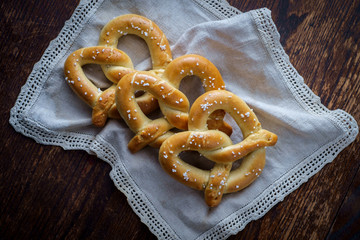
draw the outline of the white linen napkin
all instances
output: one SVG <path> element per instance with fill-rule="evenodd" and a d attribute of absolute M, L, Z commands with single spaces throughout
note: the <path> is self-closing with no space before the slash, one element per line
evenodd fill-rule
<path fill-rule="evenodd" d="M 260 218 L 276 204 L 335 158 L 337 154 L 354 140 L 358 132 L 358 127 L 354 119 L 342 110 L 330 111 L 321 104 L 319 98 L 304 84 L 303 80 L 291 64 L 279 41 L 279 36 L 268 9 L 260 9 L 245 13 L 241 13 L 223 1 L 178 0 L 174 1 L 101 1 L 87 0 L 81 2 L 57 38 L 51 43 L 40 61 L 34 67 L 11 112 L 10 122 L 17 131 L 41 143 L 61 146 L 65 149 L 81 149 L 97 156 L 112 166 L 110 176 L 117 188 L 125 194 L 132 209 L 159 239 L 194 239 L 225 238 L 240 231 L 251 221 Z M 82 47 L 96 46 L 101 28 L 111 19 L 126 13 L 140 14 L 156 22 L 168 38 L 174 58 L 190 53 L 202 55 L 214 63 L 221 73 L 228 89 L 243 99 L 254 111 L 264 128 L 278 134 L 278 144 L 267 149 L 266 167 L 260 177 L 246 189 L 237 193 L 225 195 L 219 207 L 209 209 L 205 203 L 202 192 L 191 189 L 177 182 L 162 170 L 158 162 L 158 149 L 148 147 L 135 154 L 128 152 L 127 144 L 133 135 L 124 122 L 117 120 L 109 120 L 104 128 L 94 127 L 91 122 L 91 109 L 76 96 L 65 82 L 63 72 L 63 64 L 69 54 Z M 144 43 L 135 37 L 128 36 L 120 41 L 119 47 L 131 57 L 136 69 L 150 69 L 149 54 Z M 202 93 L 199 82 L 188 79 L 181 84 L 181 89 L 192 101 Z M 99 84 L 104 84 L 104 77 L 97 66 L 89 66 L 86 72 Z M 233 125 L 235 132 L 231 138 L 235 142 L 241 139 L 238 129 Z"/>

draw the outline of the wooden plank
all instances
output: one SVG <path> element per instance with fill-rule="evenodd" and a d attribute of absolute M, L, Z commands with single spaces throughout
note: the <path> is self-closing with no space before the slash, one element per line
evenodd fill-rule
<path fill-rule="evenodd" d="M 108 175 L 111 169 L 109 165 L 83 151 L 65 151 L 59 147 L 42 145 L 14 131 L 8 122 L 9 112 L 34 65 L 40 58 L 51 40 L 55 38 L 80 1 L 3 1 L 0 5 L 0 40 L 1 50 L 0 67 L 4 81 L 0 81 L 1 95 L 0 113 L 4 116 L 1 120 L 0 165 L 0 239 L 77 239 L 81 238 L 104 239 L 155 239 L 155 237 L 134 213 L 121 192 L 117 190 Z M 248 1 L 229 1 L 243 12 L 262 7 L 267 7 L 272 10 L 272 16 L 281 35 L 281 41 L 294 66 L 304 78 L 305 83 L 321 98 L 323 104 L 331 109 L 341 108 L 352 114 L 360 124 L 360 90 L 359 67 L 360 1 L 286 1 L 270 0 Z M 261 219 L 252 222 L 241 232 L 229 239 L 324 239 L 355 238 L 359 236 L 359 198 L 360 136 L 355 142 L 339 154 L 335 160 L 272 209 Z"/>
<path fill-rule="evenodd" d="M 317 1 L 275 2 L 271 3 L 267 2 L 268 6 L 273 11 L 273 17 L 281 36 L 281 41 L 292 63 L 303 77 L 305 82 L 315 93 L 319 95 L 323 104 L 331 109 L 341 108 L 351 113 L 359 123 L 360 116 L 359 108 L 356 102 L 360 102 L 359 91 L 360 80 L 358 75 L 359 69 L 359 40 L 358 36 L 359 30 L 359 1 L 332 1 L 330 6 L 326 1 Z M 360 142 L 358 137 L 356 142 L 342 152 L 335 160 L 274 208 L 259 221 L 250 223 L 244 231 L 229 239 L 266 239 L 270 236 L 274 239 L 323 239 L 328 236 L 329 228 L 334 220 L 337 220 L 335 227 L 351 223 L 338 220 L 343 210 L 338 213 L 340 207 L 349 188 L 358 188 L 359 185 L 352 181 L 359 167 L 359 158 L 358 147 Z M 246 5 L 246 11 L 254 8 L 258 8 L 261 3 L 257 2 L 257 6 Z M 359 212 L 355 212 L 348 219 L 355 219 Z M 260 231 L 251 231 L 253 225 Z M 333 9 L 342 9 L 337 12 Z M 347 209 L 346 205 L 343 209 Z"/>

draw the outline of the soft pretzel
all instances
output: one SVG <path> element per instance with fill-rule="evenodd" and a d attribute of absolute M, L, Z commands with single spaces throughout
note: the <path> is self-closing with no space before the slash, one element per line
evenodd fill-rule
<path fill-rule="evenodd" d="M 156 75 L 161 75 L 166 67 L 172 61 L 172 55 L 168 41 L 165 35 L 157 25 L 152 21 L 142 16 L 134 14 L 127 14 L 115 18 L 108 22 L 103 28 L 100 34 L 99 41 L 99 45 L 117 48 L 119 39 L 123 36 L 129 34 L 135 35 L 143 39 L 146 43 L 149 49 L 152 62 L 152 69 L 148 71 Z M 120 72 L 124 70 L 123 66 L 113 66 L 109 64 L 101 66 L 107 78 L 117 82 L 121 79 Z M 144 93 L 140 98 L 142 102 L 147 102 L 147 108 L 142 108 L 144 112 L 149 113 L 158 108 L 157 102 L 154 99 L 149 93 Z M 133 69 L 127 69 L 128 73 L 134 71 Z"/>
<path fill-rule="evenodd" d="M 149 49 L 153 68 L 147 72 L 158 76 L 170 82 L 178 89 L 181 81 L 185 76 L 192 75 L 198 76 L 202 80 L 205 91 L 217 89 L 225 89 L 225 85 L 217 68 L 207 59 L 198 55 L 191 54 L 180 57 L 172 61 L 172 56 L 169 43 L 166 37 L 159 27 L 152 21 L 142 16 L 134 14 L 127 14 L 115 18 L 107 23 L 102 30 L 99 39 L 99 45 L 109 46 L 117 49 L 118 41 L 122 36 L 129 34 L 137 35 L 145 41 Z M 211 129 L 219 129 L 231 135 L 232 129 L 227 123 L 223 122 L 224 112 L 220 110 L 212 114 L 208 123 Z M 119 71 L 124 71 L 124 67 L 120 66 L 102 65 L 102 69 L 107 77 L 117 82 L 123 75 L 119 76 Z M 157 106 L 156 102 L 150 93 L 146 93 L 139 98 L 143 103 L 147 102 L 147 108 L 141 107 L 145 113 L 152 112 Z"/>
<path fill-rule="evenodd" d="M 105 124 L 107 117 L 116 118 L 121 118 L 114 104 L 115 102 L 115 83 L 111 87 L 104 91 L 94 85 L 87 77 L 83 71 L 82 66 L 88 64 L 98 64 L 102 65 L 109 64 L 123 67 L 128 69 L 132 69 L 132 63 L 129 57 L 123 52 L 113 48 L 96 46 L 98 47 L 88 47 L 77 50 L 70 54 L 65 63 L 64 68 L 65 79 L 77 95 L 91 107 L 93 108 L 92 120 L 94 125 L 98 126 L 102 126 Z M 124 69 L 125 73 L 128 70 Z"/>
<path fill-rule="evenodd" d="M 265 165 L 265 147 L 274 145 L 277 141 L 277 136 L 274 134 L 261 128 L 261 125 L 252 110 L 238 97 L 234 94 L 230 92 L 222 90 L 215 90 L 205 93 L 197 99 L 191 108 L 190 112 L 188 125 L 189 131 L 178 133 L 166 139 L 161 146 L 159 153 L 159 161 L 164 170 L 177 180 L 186 185 L 195 189 L 205 191 L 205 202 L 211 207 L 217 206 L 220 202 L 224 193 L 236 192 L 250 185 L 261 173 Z M 209 130 L 206 123 L 211 113 L 222 108 L 232 116 L 240 128 L 244 138 L 242 142 L 233 144 L 230 138 L 222 132 L 217 130 Z M 197 151 L 210 160 L 215 162 L 214 167 L 210 170 L 203 170 L 195 167 L 185 162 L 179 158 L 179 154 L 183 151 Z M 233 162 L 243 157 L 240 167 L 232 171 L 232 166 Z"/>
<path fill-rule="evenodd" d="M 166 81 L 154 75 L 150 75 L 149 73 L 140 71 L 128 74 L 121 79 L 118 84 L 116 90 L 116 103 L 118 111 L 129 127 L 136 135 L 128 144 L 129 149 L 134 153 L 149 144 L 153 142 L 159 137 L 165 134 L 169 130 L 174 127 L 181 129 L 187 129 L 189 102 L 187 98 L 183 93 Z M 161 118 L 154 120 L 149 119 L 143 112 L 135 100 L 135 93 L 141 90 L 146 91 L 153 95 L 158 101 L 162 112 L 166 118 Z M 157 147 L 159 144 L 154 143 Z"/>

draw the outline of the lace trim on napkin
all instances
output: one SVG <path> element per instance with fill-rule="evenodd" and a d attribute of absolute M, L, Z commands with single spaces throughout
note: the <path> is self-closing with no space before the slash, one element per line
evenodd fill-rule
<path fill-rule="evenodd" d="M 159 239 L 176 239 L 180 238 L 161 217 L 131 179 L 127 175 L 120 162 L 115 161 L 118 157 L 116 150 L 109 144 L 103 140 L 94 136 L 84 134 L 64 132 L 58 132 L 47 129 L 27 117 L 27 112 L 31 109 L 54 66 L 64 54 L 69 43 L 73 42 L 83 27 L 101 4 L 103 0 L 87 0 L 81 2 L 56 39 L 52 41 L 39 62 L 35 64 L 34 68 L 28 78 L 26 83 L 22 88 L 15 105 L 11 110 L 9 121 L 16 131 L 34 139 L 37 143 L 61 146 L 65 149 L 81 149 L 93 154 L 94 152 L 101 159 L 109 163 L 112 168 L 110 175 L 116 187 L 124 193 L 128 199 L 129 204 L 140 218 Z M 270 11 L 265 9 L 259 9 L 251 12 L 259 30 L 260 35 L 272 59 L 276 63 L 284 81 L 302 106 L 312 113 L 324 115 L 331 119 L 344 131 L 344 135 L 324 146 L 306 159 L 302 163 L 273 184 L 253 201 L 224 220 L 197 238 L 200 239 L 225 238 L 242 230 L 250 221 L 258 219 L 284 198 L 321 169 L 327 163 L 331 162 L 339 152 L 354 140 L 358 132 L 357 124 L 351 116 L 340 110 L 331 111 L 322 105 L 319 100 L 304 83 L 302 79 L 291 64 L 279 41 L 279 35 L 271 18 Z M 240 12 L 224 1 L 218 0 L 210 0 L 204 1 L 194 0 L 201 6 L 220 18 L 230 17 Z"/>
<path fill-rule="evenodd" d="M 231 6 L 227 1 L 223 0 L 192 0 L 195 2 L 202 8 L 210 12 L 218 18 L 221 19 L 229 18 L 241 13 L 237 8 Z"/>
<path fill-rule="evenodd" d="M 89 146 L 95 137 L 89 135 L 65 132 L 57 132 L 50 130 L 27 118 L 27 113 L 31 108 L 37 99 L 43 87 L 54 67 L 58 62 L 61 57 L 63 57 L 69 46 L 79 34 L 83 27 L 89 20 L 104 0 L 86 0 L 79 3 L 72 16 L 65 24 L 58 36 L 51 42 L 38 63 L 36 63 L 25 84 L 21 89 L 21 91 L 13 108 L 11 109 L 9 122 L 13 126 L 15 130 L 26 136 L 33 138 L 37 142 L 42 144 L 55 145 L 61 146 L 65 149 L 79 149 L 89 151 Z"/>

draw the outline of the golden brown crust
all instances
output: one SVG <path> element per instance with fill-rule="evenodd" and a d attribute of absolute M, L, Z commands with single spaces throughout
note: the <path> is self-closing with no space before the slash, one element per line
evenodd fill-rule
<path fill-rule="evenodd" d="M 222 90 L 216 90 L 205 93 L 196 100 L 191 108 L 188 123 L 189 131 L 175 134 L 167 139 L 162 145 L 159 152 L 159 160 L 161 165 L 169 174 L 182 183 L 199 190 L 204 190 L 206 203 L 212 207 L 216 206 L 220 203 L 223 194 L 238 191 L 246 187 L 254 181 L 261 173 L 265 165 L 265 146 L 274 146 L 277 141 L 277 136 L 269 131 L 262 129 L 260 124 L 257 118 L 250 108 L 238 97 L 230 92 Z M 230 138 L 222 132 L 217 130 L 208 130 L 207 119 L 212 112 L 223 109 L 232 116 L 239 126 L 244 136 L 244 140 L 238 144 L 233 144 Z M 179 158 L 179 153 L 186 150 L 190 150 L 197 151 L 207 158 L 215 162 L 214 167 L 209 171 L 199 169 L 185 162 Z M 237 169 L 230 171 L 232 167 L 232 163 L 242 158 L 241 164 Z"/>

